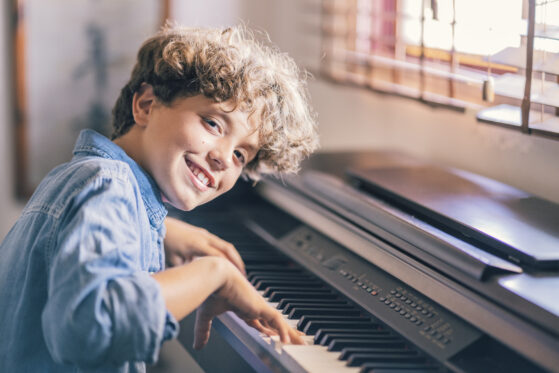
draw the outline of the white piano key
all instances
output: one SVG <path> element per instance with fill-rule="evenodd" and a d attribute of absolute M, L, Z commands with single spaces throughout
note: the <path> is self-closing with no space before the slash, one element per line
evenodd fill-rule
<path fill-rule="evenodd" d="M 313 345 L 314 341 L 314 337 L 313 336 L 301 335 L 303 342 L 304 340 L 305 345 Z M 274 336 L 270 337 L 264 336 L 270 339 L 271 341 L 270 343 L 281 346 L 280 347 L 280 348 L 285 345 L 282 343 L 281 342 L 279 336 Z"/>
<path fill-rule="evenodd" d="M 294 319 L 290 319 L 286 318 L 285 319 L 288 325 L 294 329 L 297 329 L 297 326 L 298 320 Z"/>
<path fill-rule="evenodd" d="M 313 345 L 314 343 L 314 336 L 310 335 L 303 335 L 302 338 L 306 345 Z"/>
<path fill-rule="evenodd" d="M 360 367 L 350 367 L 346 366 L 346 362 L 338 360 L 339 354 L 340 353 L 328 351 L 326 346 L 312 345 L 284 345 L 282 348 L 282 354 L 284 358 L 291 360 L 291 363 L 299 365 L 303 371 L 310 372 L 317 372 L 326 373 L 330 372 L 335 373 L 356 373 L 360 371 Z"/>
<path fill-rule="evenodd" d="M 261 338 L 267 343 L 270 344 L 272 343 L 272 338 L 263 333 L 260 333 Z"/>

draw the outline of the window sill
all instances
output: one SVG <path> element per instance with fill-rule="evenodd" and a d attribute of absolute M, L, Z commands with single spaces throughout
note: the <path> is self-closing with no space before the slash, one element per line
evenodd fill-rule
<path fill-rule="evenodd" d="M 518 130 L 521 130 L 521 111 L 520 107 L 507 104 L 503 104 L 492 107 L 485 108 L 477 112 L 476 117 L 478 121 Z M 529 134 L 551 138 L 559 140 L 559 117 L 548 114 L 543 114 L 537 111 L 532 110 L 530 113 Z"/>

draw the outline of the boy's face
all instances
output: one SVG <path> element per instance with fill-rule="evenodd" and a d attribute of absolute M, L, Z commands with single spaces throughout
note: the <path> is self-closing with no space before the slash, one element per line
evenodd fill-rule
<path fill-rule="evenodd" d="M 254 121 L 255 115 L 250 116 L 240 110 L 230 111 L 231 105 L 217 103 L 201 95 L 185 98 L 178 98 L 169 106 L 162 105 L 153 98 L 151 86 L 147 86 L 133 105 L 136 122 L 142 143 L 139 163 L 155 180 L 162 192 L 164 201 L 182 210 L 190 210 L 211 200 L 231 189 L 240 176 L 244 166 L 254 158 L 259 148 L 259 138 Z M 136 110 L 140 110 L 140 116 L 136 119 Z"/>

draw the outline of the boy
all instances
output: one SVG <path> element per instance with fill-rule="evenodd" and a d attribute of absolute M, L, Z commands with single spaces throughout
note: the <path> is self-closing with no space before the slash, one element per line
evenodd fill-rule
<path fill-rule="evenodd" d="M 258 44 L 240 27 L 224 30 L 186 29 L 168 27 L 142 45 L 130 80 L 122 90 L 113 111 L 113 141 L 89 130 L 83 131 L 77 141 L 72 161 L 55 168 L 41 183 L 0 247 L 0 372 L 97 370 L 102 371 L 145 371 L 145 364 L 156 361 L 161 343 L 176 336 L 179 320 L 196 309 L 195 348 L 202 348 L 208 340 L 212 317 L 230 309 L 250 325 L 267 335 L 278 334 L 283 342 L 302 343 L 298 332 L 289 328 L 278 312 L 265 303 L 242 275 L 243 262 L 231 245 L 204 231 L 166 217 L 165 202 L 183 210 L 191 210 L 229 190 L 241 175 L 257 180 L 261 172 L 295 172 L 301 159 L 317 146 L 315 122 L 307 106 L 305 89 L 292 60 L 272 49 Z M 164 270 L 165 255 L 176 266 Z M 189 263 L 192 256 L 203 256 Z"/>

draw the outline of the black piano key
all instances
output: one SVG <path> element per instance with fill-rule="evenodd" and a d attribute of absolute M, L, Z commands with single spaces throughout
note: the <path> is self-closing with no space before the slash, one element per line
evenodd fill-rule
<path fill-rule="evenodd" d="M 285 255 L 275 250 L 270 250 L 268 245 L 265 243 L 259 243 L 255 242 L 246 244 L 242 247 L 236 248 L 243 257 L 255 256 L 266 257 L 280 257 L 285 260 L 289 259 Z"/>
<path fill-rule="evenodd" d="M 331 322 L 329 321 L 335 322 L 337 321 L 342 322 L 351 321 L 355 322 L 355 321 L 367 323 L 370 323 L 370 318 L 362 316 L 334 316 L 312 315 L 305 315 L 300 318 L 297 324 L 298 330 L 303 330 L 309 323 L 316 322 Z"/>
<path fill-rule="evenodd" d="M 396 370 L 402 370 L 415 373 L 420 372 L 432 372 L 437 371 L 441 368 L 428 364 L 402 363 L 395 362 L 393 363 L 385 362 L 375 362 L 373 363 L 366 363 L 361 366 L 360 373 L 377 373 L 380 369 L 384 369 L 386 371 L 392 372 Z"/>
<path fill-rule="evenodd" d="M 283 291 L 277 291 L 270 294 L 269 299 L 270 302 L 279 302 L 283 299 L 287 298 L 308 299 L 337 299 L 339 295 L 332 293 L 307 293 L 303 292 Z"/>
<path fill-rule="evenodd" d="M 385 347 L 373 348 L 346 348 L 342 349 L 338 358 L 340 360 L 348 360 L 351 356 L 359 354 L 398 354 L 403 356 L 408 355 L 416 355 L 418 352 L 415 350 L 411 350 L 406 346 L 403 348 L 389 348 Z"/>
<path fill-rule="evenodd" d="M 264 297 L 268 297 L 272 294 L 276 292 L 295 292 L 303 294 L 333 294 L 331 289 L 325 288 L 303 288 L 283 286 L 270 286 L 264 290 L 263 295 Z"/>
<path fill-rule="evenodd" d="M 355 310 L 356 308 L 346 302 L 342 301 L 338 303 L 336 302 L 328 301 L 317 303 L 308 302 L 303 300 L 304 301 L 292 302 L 286 303 L 283 308 L 282 313 L 286 314 L 290 314 L 293 309 L 300 308 L 326 308 L 342 310 Z M 278 304 L 278 309 L 281 309 Z"/>
<path fill-rule="evenodd" d="M 305 272 L 301 267 L 292 263 L 288 263 L 287 265 L 283 264 L 265 263 L 258 264 L 249 264 L 245 266 L 251 271 L 256 271 L 264 273 L 262 274 L 268 273 L 279 272 L 283 273 L 296 272 Z"/>
<path fill-rule="evenodd" d="M 247 273 L 251 276 L 260 276 L 264 279 L 269 278 L 292 279 L 315 279 L 317 278 L 308 273 L 299 269 L 293 268 L 292 270 L 286 271 L 275 270 L 269 271 L 258 268 L 259 269 L 247 270 Z"/>
<path fill-rule="evenodd" d="M 236 248 L 239 252 L 248 251 L 256 251 L 259 253 L 267 253 L 280 254 L 275 248 L 263 240 L 259 239 L 255 239 L 253 238 L 246 240 L 241 236 L 235 236 L 234 238 L 239 242 L 243 243 L 242 245 Z"/>
<path fill-rule="evenodd" d="M 239 252 L 250 251 L 254 251 L 266 253 L 267 252 L 277 252 L 273 246 L 260 239 L 256 238 L 245 239 L 241 236 L 234 236 L 238 243 L 242 242 L 242 245 L 236 248 Z"/>
<path fill-rule="evenodd" d="M 230 242 L 236 246 L 240 243 L 249 244 L 257 244 L 270 246 L 265 241 L 253 233 L 249 230 L 240 225 L 236 225 L 235 227 L 231 227 L 219 226 L 219 228 L 215 228 L 218 226 L 211 225 L 211 226 L 204 224 L 204 228 L 211 232 L 219 230 L 219 236 L 225 240 Z M 243 246 L 239 245 L 239 247 L 235 247 L 239 250 Z M 238 241 L 236 242 L 231 242 L 232 241 Z"/>
<path fill-rule="evenodd" d="M 352 339 L 361 340 L 373 338 L 377 336 L 389 336 L 394 335 L 388 331 L 371 331 L 365 334 L 358 334 L 346 332 L 342 333 L 332 333 L 324 335 L 320 340 L 315 337 L 315 344 L 319 344 L 324 346 L 328 346 L 333 340 L 338 339 Z"/>
<path fill-rule="evenodd" d="M 360 316 L 362 312 L 354 308 L 346 309 L 335 308 L 313 307 L 294 307 L 288 315 L 288 319 L 298 319 L 304 316 L 309 315 L 334 316 L 345 316 L 347 317 Z"/>
<path fill-rule="evenodd" d="M 287 280 L 283 279 L 261 279 L 253 283 L 254 287 L 258 290 L 262 290 L 270 286 L 299 286 L 307 288 L 311 288 L 324 287 L 324 284 L 318 281 L 299 279 L 301 280 L 295 279 L 296 280 L 291 279 Z"/>
<path fill-rule="evenodd" d="M 269 279 L 288 280 L 302 280 L 306 281 L 308 280 L 317 279 L 315 277 L 309 274 L 299 270 L 295 271 L 282 272 L 280 271 L 273 271 L 269 272 L 258 270 L 253 271 L 247 271 L 251 277 L 251 279 L 255 277 L 259 277 L 263 280 Z"/>
<path fill-rule="evenodd" d="M 298 291 L 300 290 L 305 291 L 328 292 L 334 292 L 331 288 L 324 285 L 325 284 L 320 284 L 320 286 L 306 286 L 303 284 L 299 285 L 289 284 L 280 284 L 274 285 L 275 284 L 265 287 L 264 291 L 268 290 L 272 291 L 276 290 L 285 291 Z"/>
<path fill-rule="evenodd" d="M 293 306 L 291 305 L 302 304 L 311 304 L 320 305 L 325 304 L 345 306 L 351 307 L 350 306 L 349 302 L 345 300 L 340 298 L 336 299 L 301 299 L 285 298 L 280 301 L 277 306 L 278 309 L 283 310 L 288 309 L 288 313 Z"/>
<path fill-rule="evenodd" d="M 383 368 L 378 368 L 373 370 L 369 370 L 369 372 L 380 373 L 428 373 L 439 372 L 442 370 L 438 367 L 424 367 L 422 368 L 403 368 L 399 369 Z M 359 371 L 364 373 L 364 370 Z"/>
<path fill-rule="evenodd" d="M 368 334 L 374 332 L 381 331 L 385 329 L 379 324 L 373 322 L 365 328 L 348 330 L 341 328 L 334 327 L 328 328 L 329 327 L 322 328 L 316 333 L 315 337 L 315 341 L 319 341 L 326 336 L 330 334 L 337 333 L 350 333 L 355 335 L 360 334 Z"/>
<path fill-rule="evenodd" d="M 341 351 L 345 348 L 389 348 L 405 348 L 406 344 L 402 339 L 392 336 L 380 336 L 373 339 L 360 340 L 358 339 L 336 339 L 332 341 L 328 346 L 328 351 Z"/>
<path fill-rule="evenodd" d="M 387 354 L 353 354 L 347 361 L 347 365 L 353 367 L 358 367 L 368 363 L 387 363 L 410 364 L 417 364 L 418 366 L 425 365 L 426 361 L 425 357 L 417 355 Z"/>
<path fill-rule="evenodd" d="M 308 275 L 301 272 L 291 272 L 283 273 L 278 271 L 276 272 L 264 273 L 261 271 L 247 271 L 247 276 L 249 281 L 262 280 L 272 280 L 295 279 L 303 281 L 313 279 Z"/>
<path fill-rule="evenodd" d="M 263 255 L 259 253 L 241 253 L 241 257 L 246 265 L 257 264 L 271 263 L 272 264 L 281 264 L 285 266 L 290 261 L 286 257 L 277 255 L 271 255 L 269 254 Z"/>
<path fill-rule="evenodd" d="M 280 264 L 284 263 L 284 264 L 288 262 L 288 259 L 284 257 L 276 256 L 270 256 L 250 255 L 246 255 L 242 256 L 242 258 L 246 266 L 247 265 L 256 264 L 267 264 L 265 263 L 274 264 Z"/>
<path fill-rule="evenodd" d="M 258 264 L 245 264 L 245 268 L 247 272 L 251 275 L 256 274 L 260 274 L 264 275 L 267 274 L 278 273 L 287 275 L 290 273 L 305 273 L 302 269 L 298 267 L 291 267 L 283 265 L 271 264 L 269 263 L 265 264 L 262 263 Z"/>
<path fill-rule="evenodd" d="M 290 261 L 288 257 L 276 251 L 266 250 L 261 247 L 259 248 L 253 247 L 242 254 L 243 259 L 247 261 L 254 260 L 257 262 L 263 259 L 276 259 L 286 263 Z M 278 263 L 271 262 L 275 264 L 280 264 Z"/>
<path fill-rule="evenodd" d="M 303 282 L 311 281 L 311 277 L 306 275 L 290 273 L 285 274 L 277 273 L 267 274 L 263 274 L 260 272 L 253 272 L 248 274 L 248 280 L 254 285 L 255 285 L 262 281 L 282 281 L 287 279 L 291 279 Z"/>
<path fill-rule="evenodd" d="M 306 324 L 303 329 L 297 328 L 301 331 L 308 335 L 312 335 L 319 331 L 322 328 L 330 328 L 337 327 L 335 328 L 358 329 L 372 328 L 376 325 L 368 321 L 339 321 L 328 320 L 324 321 L 312 321 Z"/>

